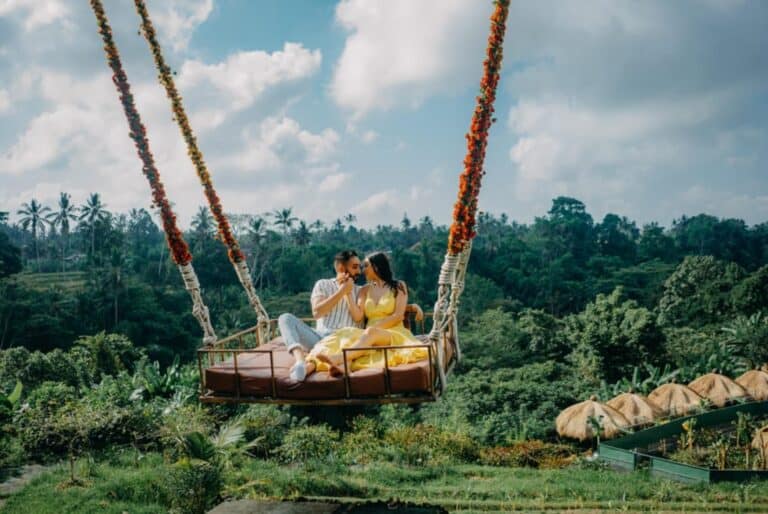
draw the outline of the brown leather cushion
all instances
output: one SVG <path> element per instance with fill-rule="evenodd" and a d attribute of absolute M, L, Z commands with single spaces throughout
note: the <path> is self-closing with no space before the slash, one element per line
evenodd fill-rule
<path fill-rule="evenodd" d="M 270 351 L 273 357 L 276 389 L 278 398 L 289 399 L 340 399 L 346 397 L 346 385 L 343 377 L 334 378 L 325 372 L 312 373 L 304 382 L 297 382 L 289 378 L 290 368 L 295 360 L 287 351 L 281 338 L 277 338 L 257 349 Z M 264 352 L 254 353 L 240 353 L 237 358 L 240 392 L 242 396 L 272 397 L 272 380 L 269 354 Z M 390 368 L 391 392 L 396 394 L 429 392 L 430 386 L 430 362 L 424 360 L 418 362 Z M 349 377 L 350 397 L 372 397 L 386 395 L 385 369 L 365 369 L 352 372 Z M 232 356 L 205 369 L 206 388 L 218 393 L 236 393 L 236 378 Z"/>

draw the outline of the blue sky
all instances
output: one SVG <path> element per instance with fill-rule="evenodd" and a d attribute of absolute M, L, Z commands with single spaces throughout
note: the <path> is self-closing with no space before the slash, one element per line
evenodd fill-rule
<path fill-rule="evenodd" d="M 349 212 L 357 215 L 360 225 L 397 224 L 405 211 L 413 220 L 427 215 L 444 224 L 449 221 L 465 150 L 464 141 L 481 72 L 491 2 L 472 0 L 298 0 L 282 1 L 148 0 L 168 60 L 178 72 L 177 82 L 226 210 L 235 213 L 259 213 L 290 206 L 302 218 L 329 222 Z M 768 4 L 759 0 L 631 1 L 615 0 L 519 0 L 512 3 L 496 122 L 491 132 L 480 208 L 525 223 L 545 213 L 556 195 L 579 197 L 597 220 L 609 212 L 668 225 L 676 218 L 702 212 L 759 223 L 768 220 L 768 56 Z M 114 212 L 149 206 L 149 193 L 108 73 L 92 14 L 85 3 L 60 0 L 0 0 L 0 209 L 13 212 L 32 197 L 54 207 L 59 191 L 69 191 L 79 203 L 92 191 L 99 191 Z M 166 187 L 184 226 L 204 200 L 143 39 L 136 34 L 138 19 L 128 1 L 106 0 L 105 4 Z"/>

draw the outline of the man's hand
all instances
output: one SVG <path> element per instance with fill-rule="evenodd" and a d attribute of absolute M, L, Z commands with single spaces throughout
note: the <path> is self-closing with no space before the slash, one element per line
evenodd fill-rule
<path fill-rule="evenodd" d="M 346 295 L 350 294 L 353 290 L 354 286 L 354 281 L 348 274 L 344 274 L 346 275 L 346 277 L 341 285 L 341 289 L 345 295 Z"/>

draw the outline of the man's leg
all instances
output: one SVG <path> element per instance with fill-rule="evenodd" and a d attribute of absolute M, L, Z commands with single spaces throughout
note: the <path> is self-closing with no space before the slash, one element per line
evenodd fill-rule
<path fill-rule="evenodd" d="M 309 351 L 322 338 L 317 332 L 295 316 L 291 314 L 286 313 L 279 316 L 278 321 L 279 329 L 288 350 L 293 356 L 295 360 L 294 366 L 291 369 L 291 377 L 297 380 L 303 380 L 306 375 L 306 369 L 304 364 L 305 352 Z"/>

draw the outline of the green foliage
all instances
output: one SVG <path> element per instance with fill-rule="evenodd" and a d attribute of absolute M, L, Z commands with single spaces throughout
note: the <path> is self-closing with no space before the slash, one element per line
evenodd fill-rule
<path fill-rule="evenodd" d="M 245 439 L 254 443 L 249 452 L 261 457 L 266 457 L 282 444 L 286 432 L 292 427 L 297 425 L 297 420 L 289 415 L 286 411 L 272 405 L 249 405 L 240 417 L 245 429 Z"/>
<path fill-rule="evenodd" d="M 707 324 L 720 321 L 731 314 L 731 292 L 744 276 L 744 270 L 736 264 L 719 261 L 710 256 L 690 256 L 685 258 L 664 284 L 664 292 L 659 302 L 659 324 L 666 326 L 678 326 L 696 324 Z"/>
<path fill-rule="evenodd" d="M 223 484 L 222 474 L 218 467 L 205 461 L 190 459 L 184 459 L 171 467 L 167 475 L 165 484 L 166 494 L 170 500 L 171 512 L 182 514 L 203 514 L 215 505 L 220 494 Z"/>
<path fill-rule="evenodd" d="M 9 238 L 4 232 L 0 231 L 0 279 L 19 272 L 22 271 L 21 250 L 11 242 Z"/>
<path fill-rule="evenodd" d="M 471 462 L 476 460 L 479 450 L 478 445 L 469 434 L 447 430 L 440 429 L 433 425 L 425 424 L 418 424 L 413 426 L 402 426 L 390 428 L 384 435 L 381 447 L 378 451 L 380 461 L 382 453 L 387 461 L 417 466 L 435 466 L 455 462 Z M 377 451 L 372 447 L 370 451 Z"/>
<path fill-rule="evenodd" d="M 563 468 L 571 464 L 574 460 L 574 448 L 563 444 L 549 443 L 534 439 L 525 441 L 520 441 L 508 446 L 483 449 L 480 454 L 480 463 L 492 466 L 527 467 L 547 469 Z"/>
<path fill-rule="evenodd" d="M 43 458 L 69 453 L 101 448 L 116 444 L 146 442 L 155 439 L 159 422 L 159 414 L 152 405 L 136 405 L 128 407 L 118 407 L 91 403 L 87 398 L 76 400 L 74 389 L 64 385 L 48 383 L 36 389 L 28 398 L 29 406 L 21 410 L 17 417 L 19 440 L 30 457 Z"/>
<path fill-rule="evenodd" d="M 748 316 L 739 316 L 721 330 L 727 335 L 727 347 L 731 349 L 734 354 L 745 359 L 752 368 L 768 363 L 768 316 L 760 312 Z"/>
<path fill-rule="evenodd" d="M 566 334 L 575 346 L 572 362 L 580 364 L 578 372 L 593 380 L 605 379 L 609 381 L 614 381 L 631 374 L 634 366 L 644 363 L 655 363 L 662 360 L 663 333 L 656 324 L 655 317 L 648 309 L 641 307 L 634 300 L 622 300 L 623 291 L 620 287 L 609 295 L 598 295 L 595 301 L 589 304 L 584 312 L 569 317 L 566 321 Z"/>
<path fill-rule="evenodd" d="M 686 327 L 680 328 L 667 329 L 665 346 L 668 357 L 674 366 L 680 369 L 679 373 L 681 381 L 690 381 L 699 376 L 710 372 L 714 370 L 732 377 L 739 376 L 745 369 L 745 362 L 726 342 L 726 338 L 712 330 L 699 330 Z"/>
<path fill-rule="evenodd" d="M 514 369 L 503 368 L 491 371 L 474 369 L 464 374 L 453 377 L 442 401 L 422 407 L 422 415 L 425 422 L 438 426 L 457 427 L 468 427 L 472 437 L 482 445 L 493 445 L 504 444 L 517 433 L 524 431 L 532 438 L 546 438 L 554 433 L 554 420 L 559 411 L 583 395 L 585 387 L 578 376 L 571 376 L 565 366 L 551 361 L 522 366 Z"/>
<path fill-rule="evenodd" d="M 90 369 L 92 376 L 97 377 L 108 375 L 115 375 L 122 371 L 133 371 L 136 362 L 142 358 L 144 354 L 140 349 L 136 348 L 128 338 L 120 334 L 107 334 L 103 331 L 94 335 L 81 337 L 75 341 L 75 346 L 85 349 L 89 358 Z"/>
<path fill-rule="evenodd" d="M 339 434 L 326 425 L 309 425 L 291 428 L 285 435 L 282 444 L 273 452 L 282 461 L 288 463 L 301 463 L 328 462 L 334 459 L 335 454 L 339 447 Z"/>
<path fill-rule="evenodd" d="M 178 353 L 169 367 L 162 371 L 158 360 L 150 363 L 145 360 L 140 362 L 133 377 L 134 389 L 131 395 L 131 399 L 149 399 L 157 397 L 168 398 L 177 393 L 185 393 L 190 394 L 195 390 L 198 380 L 197 371 L 193 366 L 181 367 Z"/>

